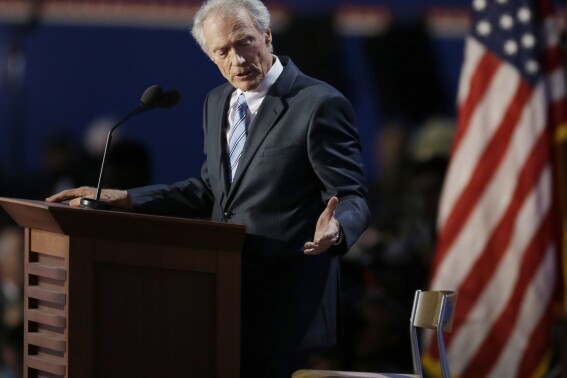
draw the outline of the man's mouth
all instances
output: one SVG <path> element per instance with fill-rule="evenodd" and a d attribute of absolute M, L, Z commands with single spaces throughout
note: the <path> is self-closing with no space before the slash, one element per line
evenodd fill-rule
<path fill-rule="evenodd" d="M 235 74 L 236 77 L 240 79 L 246 78 L 251 75 L 251 71 L 247 71 L 243 72 Z"/>

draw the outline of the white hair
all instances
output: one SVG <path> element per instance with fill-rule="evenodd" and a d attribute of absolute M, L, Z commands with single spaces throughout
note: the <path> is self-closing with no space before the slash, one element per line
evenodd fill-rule
<path fill-rule="evenodd" d="M 256 28 L 260 33 L 265 34 L 266 30 L 270 29 L 270 14 L 266 6 L 259 0 L 206 0 L 195 14 L 191 32 L 194 38 L 203 51 L 208 55 L 208 52 L 203 31 L 203 24 L 206 18 L 212 13 L 216 13 L 227 14 L 234 13 L 236 9 L 243 9 L 247 11 L 251 18 Z M 272 50 L 271 44 L 269 49 Z"/>

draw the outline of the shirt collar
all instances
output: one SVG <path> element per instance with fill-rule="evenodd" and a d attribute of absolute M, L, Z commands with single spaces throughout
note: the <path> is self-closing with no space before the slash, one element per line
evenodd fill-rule
<path fill-rule="evenodd" d="M 256 89 L 245 92 L 244 93 L 249 108 L 251 113 L 254 114 L 257 112 L 263 100 L 272 86 L 279 77 L 283 71 L 283 66 L 280 61 L 278 57 L 274 55 L 275 60 L 272 66 L 264 78 L 260 83 Z M 238 90 L 232 95 L 236 98 L 242 91 Z"/>

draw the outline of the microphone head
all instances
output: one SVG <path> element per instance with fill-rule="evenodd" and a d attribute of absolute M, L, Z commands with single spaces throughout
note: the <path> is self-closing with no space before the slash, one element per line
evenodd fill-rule
<path fill-rule="evenodd" d="M 143 111 L 151 109 L 156 107 L 167 108 L 171 108 L 175 106 L 179 101 L 181 97 L 180 92 L 176 90 L 172 90 L 167 92 L 163 92 L 162 88 L 158 85 L 153 85 L 146 89 L 142 95 L 141 102 L 139 107 L 139 111 Z"/>
<path fill-rule="evenodd" d="M 158 85 L 152 85 L 145 90 L 141 98 L 141 104 L 140 104 L 143 109 L 149 109 L 153 107 L 158 105 L 159 101 L 163 98 L 163 92 L 162 88 Z"/>

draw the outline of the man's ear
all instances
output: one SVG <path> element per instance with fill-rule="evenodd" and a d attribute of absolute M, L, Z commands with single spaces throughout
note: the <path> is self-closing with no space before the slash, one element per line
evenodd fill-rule
<path fill-rule="evenodd" d="M 272 40 L 272 36 L 271 31 L 270 29 L 266 29 L 265 34 L 265 43 L 267 47 L 271 46 Z"/>

